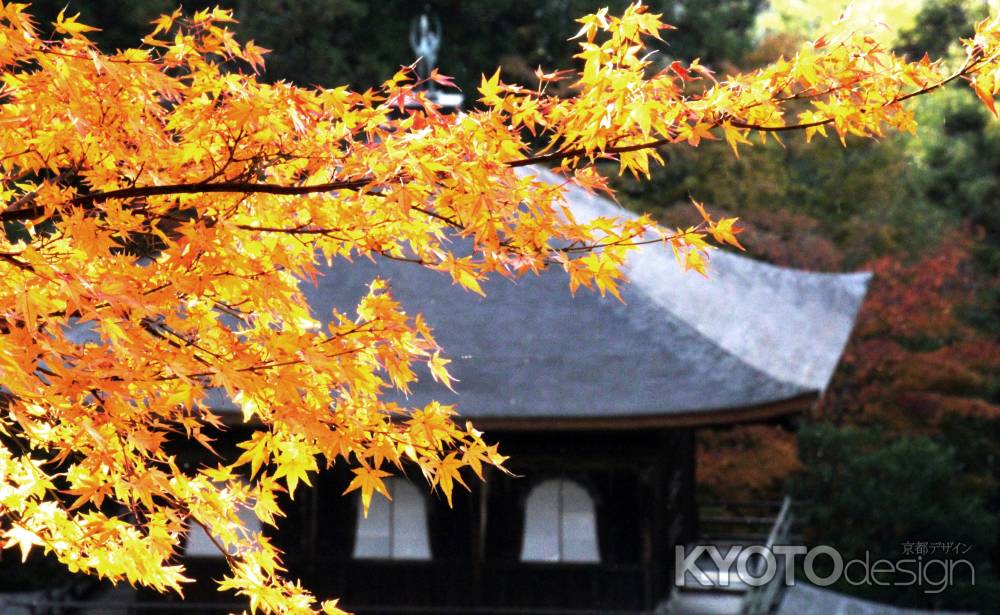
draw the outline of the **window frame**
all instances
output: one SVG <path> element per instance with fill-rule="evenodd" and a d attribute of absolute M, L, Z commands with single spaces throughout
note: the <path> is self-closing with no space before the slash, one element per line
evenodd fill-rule
<path fill-rule="evenodd" d="M 377 494 L 372 498 L 384 498 L 382 504 L 388 507 L 387 533 L 386 537 L 388 544 L 387 555 L 376 555 L 358 554 L 358 546 L 363 524 L 371 518 L 365 516 L 361 496 L 355 498 L 357 503 L 353 536 L 354 542 L 351 552 L 351 559 L 365 561 L 422 562 L 431 562 L 434 558 L 430 530 L 428 498 L 420 489 L 404 478 L 395 476 L 385 480 L 386 489 L 393 498 L 389 499 Z M 418 546 L 419 555 L 403 555 L 397 554 L 397 495 L 393 491 L 401 488 L 395 485 L 402 485 L 404 489 L 413 489 L 412 493 L 420 504 L 421 508 L 420 520 L 422 525 L 423 535 Z"/>
<path fill-rule="evenodd" d="M 601 565 L 604 560 L 601 550 L 597 500 L 592 491 L 584 482 L 564 476 L 555 476 L 541 480 L 531 487 L 523 501 L 523 511 L 522 540 L 518 561 L 523 564 L 538 565 Z M 555 514 L 556 526 L 553 533 L 556 537 L 557 559 L 525 558 L 528 537 L 530 501 L 532 497 L 538 494 L 539 490 L 551 484 L 557 485 Z M 567 559 L 565 552 L 566 546 L 565 524 L 566 520 L 566 485 L 574 487 L 586 496 L 592 528 L 592 535 L 586 539 L 593 542 L 593 559 Z"/>

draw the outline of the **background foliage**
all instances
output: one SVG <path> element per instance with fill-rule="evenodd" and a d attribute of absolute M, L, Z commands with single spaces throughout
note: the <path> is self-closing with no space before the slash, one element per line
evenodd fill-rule
<path fill-rule="evenodd" d="M 897 136 L 844 148 L 831 139 L 805 146 L 801 138 L 747 149 L 735 160 L 722 143 L 666 151 L 667 167 L 654 172 L 653 185 L 619 184 L 622 201 L 677 225 L 690 220 L 689 195 L 725 214 L 740 216 L 748 229 L 742 238 L 751 256 L 779 264 L 824 271 L 869 269 L 877 274 L 843 365 L 826 400 L 797 437 L 783 426 L 762 426 L 709 433 L 702 440 L 701 478 L 703 492 L 719 498 L 776 497 L 790 476 L 811 536 L 849 550 L 878 547 L 892 555 L 902 539 L 951 540 L 961 534 L 981 556 L 986 589 L 959 588 L 941 595 L 939 606 L 993 608 L 998 557 L 995 537 L 1000 529 L 997 412 L 1000 401 L 999 319 L 1000 307 L 1000 128 L 966 88 L 957 88 L 919 102 L 920 138 Z M 307 84 L 375 86 L 413 58 L 407 40 L 410 19 L 425 7 L 419 3 L 391 0 L 374 4 L 359 0 L 239 0 L 236 4 L 240 34 L 274 50 L 268 60 L 268 77 Z M 573 18 L 608 4 L 619 12 L 627 2 L 579 0 L 465 2 L 440 0 L 427 3 L 443 20 L 444 42 L 439 64 L 465 91 L 473 91 L 480 75 L 501 63 L 509 80 L 529 80 L 533 68 L 571 65 Z M 817 4 L 833 16 L 840 4 L 757 0 L 706 0 L 702 2 L 650 2 L 680 29 L 667 37 L 661 60 L 701 58 L 714 69 L 757 65 L 787 52 L 799 38 L 813 34 Z M 973 0 L 932 0 L 925 2 L 871 2 L 866 7 L 904 27 L 886 34 L 911 56 L 944 54 L 966 26 L 985 13 L 986 3 Z M 72 0 L 66 10 L 106 29 L 93 37 L 109 48 L 131 45 L 149 29 L 148 22 L 174 5 L 168 0 Z M 53 20 L 66 1 L 43 0 L 32 7 L 38 18 Z M 867 597 L 919 605 L 921 597 L 883 590 Z M 211 4 L 198 0 L 184 3 L 189 11 Z"/>
<path fill-rule="evenodd" d="M 924 608 L 979 608 L 995 605 L 1000 597 L 1000 585 L 992 571 L 991 552 L 997 541 L 993 516 L 989 511 L 987 490 L 967 473 L 971 470 L 953 447 L 930 438 L 917 436 L 889 437 L 883 430 L 818 424 L 802 430 L 799 437 L 802 463 L 810 469 L 791 482 L 791 494 L 797 501 L 810 503 L 801 509 L 808 544 L 835 544 L 845 561 L 886 558 L 891 561 L 917 557 L 916 543 L 954 542 L 961 555 L 976 567 L 976 584 L 972 586 L 967 569 L 960 568 L 954 573 L 955 585 L 937 594 L 927 594 L 924 587 L 896 587 L 891 590 L 871 584 L 852 585 L 842 580 L 832 588 L 881 601 L 890 592 L 897 601 L 911 603 Z M 932 553 L 929 548 L 924 560 L 946 558 L 939 549 Z M 937 579 L 941 574 L 936 570 L 927 577 Z M 829 570 L 818 570 L 821 575 L 829 574 Z"/>

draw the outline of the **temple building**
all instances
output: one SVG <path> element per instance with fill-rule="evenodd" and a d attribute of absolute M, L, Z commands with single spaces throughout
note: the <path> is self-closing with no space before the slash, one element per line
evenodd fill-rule
<path fill-rule="evenodd" d="M 359 613 L 525 613 L 644 612 L 663 602 L 673 587 L 674 546 L 692 540 L 697 530 L 695 499 L 695 433 L 706 426 L 783 421 L 807 410 L 821 397 L 838 363 L 869 281 L 868 274 L 821 274 L 776 267 L 722 251 L 713 254 L 708 278 L 682 270 L 666 247 L 649 244 L 633 254 L 626 269 L 631 283 L 622 287 L 623 302 L 583 290 L 571 295 L 565 271 L 555 268 L 515 281 L 494 278 L 485 284 L 486 299 L 461 289 L 445 274 L 394 261 L 338 263 L 316 284 L 303 287 L 318 316 L 352 308 L 375 276 L 389 280 L 394 295 L 410 313 L 423 313 L 452 362 L 454 394 L 423 373 L 406 402 L 417 406 L 435 400 L 453 404 L 507 454 L 514 477 L 495 472 L 456 495 L 452 509 L 417 476 L 390 479 L 392 502 L 377 496 L 366 519 L 355 494 L 341 496 L 350 478 L 345 466 L 318 475 L 314 489 L 300 491 L 273 539 L 285 552 L 290 574 L 322 596 L 341 596 L 343 605 Z M 189 600 L 221 600 L 210 579 L 220 578 L 224 568 L 204 537 L 192 536 L 186 549 L 190 571 L 203 580 L 185 592 Z M 566 199 L 576 218 L 631 215 L 610 201 L 571 186 Z M 545 169 L 528 170 L 544 181 L 560 181 Z"/>

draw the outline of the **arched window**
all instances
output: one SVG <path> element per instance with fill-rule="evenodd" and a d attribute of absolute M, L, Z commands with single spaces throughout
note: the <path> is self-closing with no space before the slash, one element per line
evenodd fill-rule
<path fill-rule="evenodd" d="M 353 554 L 354 558 L 373 559 L 377 558 L 427 560 L 431 559 L 428 530 L 426 500 L 416 486 L 402 479 L 392 478 L 385 481 L 392 500 L 376 495 L 371 500 L 367 517 L 365 517 L 361 499 L 358 497 L 357 528 Z"/>
<path fill-rule="evenodd" d="M 220 558 L 224 556 L 219 550 L 200 525 L 192 524 L 184 550 L 185 555 L 195 557 L 207 557 Z M 261 533 L 261 524 L 253 510 L 248 508 L 240 508 L 236 514 L 244 526 L 252 533 Z"/>
<path fill-rule="evenodd" d="M 581 486 L 573 481 L 558 479 L 543 482 L 533 488 L 526 501 L 524 532 L 521 555 L 521 561 L 558 562 L 600 562 L 594 501 L 589 493 Z"/>

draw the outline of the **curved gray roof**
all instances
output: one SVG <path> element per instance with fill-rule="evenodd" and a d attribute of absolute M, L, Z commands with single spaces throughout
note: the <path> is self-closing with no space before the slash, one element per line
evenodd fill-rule
<path fill-rule="evenodd" d="M 641 248 L 629 261 L 627 271 L 633 287 L 641 292 L 646 300 L 681 319 L 714 343 L 775 378 L 822 392 L 828 384 L 842 353 L 870 279 L 871 273 L 833 274 L 815 273 L 775 266 L 723 251 L 712 253 L 709 278 L 681 270 L 670 252 L 656 245 Z M 634 216 L 615 203 L 571 185 L 567 197 L 575 216 L 582 221 L 601 216 Z M 545 181 L 563 183 L 559 177 L 547 170 L 531 169 L 531 173 Z"/>
<path fill-rule="evenodd" d="M 628 262 L 629 283 L 621 289 L 625 303 L 584 290 L 571 295 L 565 271 L 554 269 L 515 281 L 494 278 L 483 285 L 486 299 L 461 289 L 445 274 L 394 261 L 337 261 L 315 285 L 304 283 L 303 288 L 318 317 L 328 317 L 333 306 L 350 313 L 374 276 L 388 279 L 394 295 L 409 313 L 423 313 L 451 362 L 455 394 L 423 374 L 403 403 L 421 405 L 433 400 L 457 404 L 460 414 L 480 419 L 595 419 L 699 415 L 770 404 L 822 393 L 839 360 L 867 286 L 869 274 L 817 274 L 775 267 L 719 251 L 712 255 L 709 279 L 681 270 L 672 255 L 660 245 L 643 246 Z M 578 220 L 600 215 L 630 216 L 618 205 L 574 187 L 567 194 L 568 205 Z M 561 181 L 548 171 L 535 168 L 526 170 L 543 181 Z"/>

